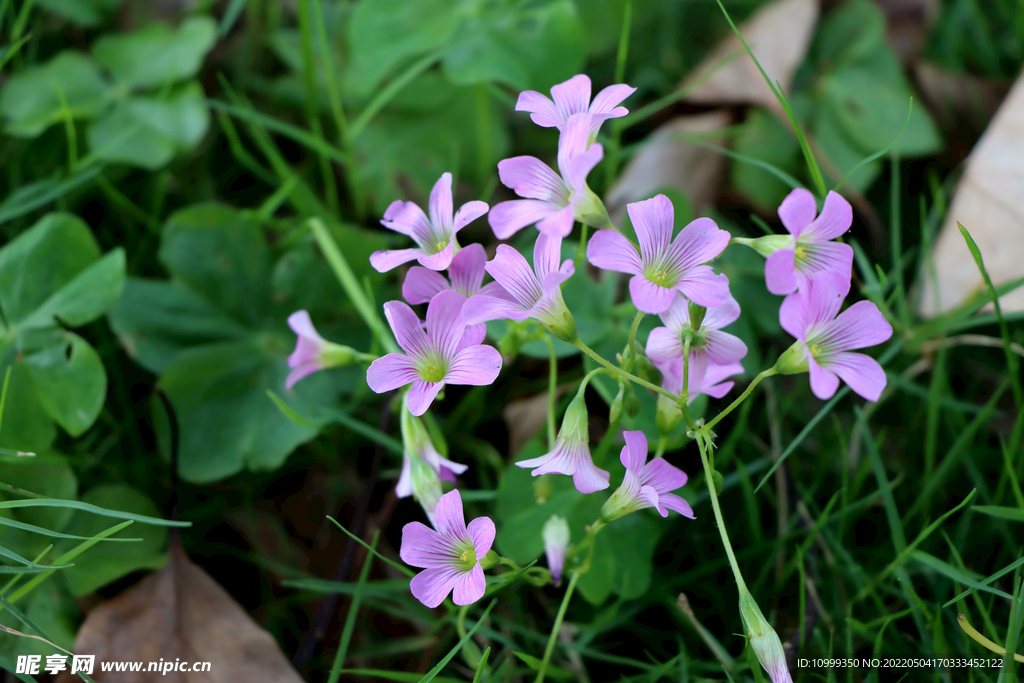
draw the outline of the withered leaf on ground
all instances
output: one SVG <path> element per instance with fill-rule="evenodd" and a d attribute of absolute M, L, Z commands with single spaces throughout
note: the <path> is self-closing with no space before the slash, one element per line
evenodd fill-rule
<path fill-rule="evenodd" d="M 288 662 L 274 638 L 257 624 L 219 584 L 188 558 L 179 543 L 172 542 L 167 565 L 118 596 L 97 606 L 87 617 L 79 632 L 75 646 L 75 653 L 97 656 L 93 679 L 100 683 L 253 683 L 302 683 L 301 679 Z M 183 662 L 211 662 L 210 672 L 146 672 L 146 663 L 179 659 Z M 144 662 L 141 672 L 101 672 L 100 663 L 117 661 Z M 58 677 L 58 683 L 70 683 L 79 679 L 65 671 Z"/>
<path fill-rule="evenodd" d="M 788 91 L 795 71 L 807 51 L 819 14 L 818 0 L 776 0 L 760 9 L 738 28 L 744 39 L 770 78 L 781 85 L 784 92 Z M 746 54 L 740 41 L 731 33 L 686 79 L 684 86 L 696 83 L 715 71 L 703 84 L 687 96 L 687 101 L 703 103 L 760 104 L 779 114 L 783 111 L 753 60 Z M 737 51 L 744 52 L 722 67 L 722 62 L 731 58 Z"/>
<path fill-rule="evenodd" d="M 970 155 L 933 249 L 936 281 L 927 276 L 922 286 L 920 313 L 928 318 L 955 307 L 984 287 L 983 279 L 957 227 L 958 221 L 970 232 L 980 251 L 987 271 L 996 285 L 1024 276 L 1024 154 L 1024 78 L 1020 76 Z M 1019 288 L 999 299 L 1004 311 L 1024 311 L 1024 289 Z"/>

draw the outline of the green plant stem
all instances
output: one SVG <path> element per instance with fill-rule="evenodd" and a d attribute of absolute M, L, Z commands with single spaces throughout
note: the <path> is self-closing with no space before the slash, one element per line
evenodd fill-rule
<path fill-rule="evenodd" d="M 577 582 L 581 574 L 581 570 L 575 570 L 572 575 L 558 612 L 543 656 L 535 683 L 543 683 L 550 660 L 552 655 L 559 631 Z"/>
<path fill-rule="evenodd" d="M 628 356 L 625 360 L 624 369 L 630 372 L 635 362 L 635 340 L 639 324 L 644 316 L 644 312 L 638 311 L 631 326 L 628 339 L 627 350 Z"/>
<path fill-rule="evenodd" d="M 709 432 L 711 428 L 746 400 L 752 392 L 755 387 L 764 379 L 778 373 L 774 366 L 763 371 L 756 376 L 740 396 L 735 400 L 724 410 L 702 428 L 702 431 Z"/>
<path fill-rule="evenodd" d="M 689 412 L 688 408 L 689 392 L 689 373 L 688 362 L 691 342 L 690 333 L 687 333 L 684 342 L 683 367 L 683 376 L 680 406 L 681 412 L 689 430 L 695 430 L 697 426 Z"/>
<path fill-rule="evenodd" d="M 723 542 L 734 577 L 741 593 L 747 590 L 730 542 L 721 513 L 717 494 L 715 490 L 713 472 L 706 449 L 703 435 L 698 434 L 696 438 L 705 474 L 705 479 L 719 532 Z"/>
<path fill-rule="evenodd" d="M 404 88 L 433 65 L 448 48 L 447 45 L 425 56 L 412 64 L 378 93 L 358 116 L 349 129 L 350 139 L 354 140 L 378 113 Z"/>
<path fill-rule="evenodd" d="M 549 371 L 548 394 L 547 419 L 547 434 L 549 447 L 553 447 L 556 437 L 556 421 L 555 408 L 558 370 L 556 350 L 553 341 L 549 335 L 544 335 L 544 340 L 549 348 Z"/>
<path fill-rule="evenodd" d="M 668 398 L 677 403 L 680 401 L 680 397 L 672 394 L 648 381 L 634 375 L 616 366 L 605 359 L 598 354 L 581 340 L 577 338 L 573 343 L 574 345 L 608 370 L 609 374 L 613 374 L 660 394 Z"/>

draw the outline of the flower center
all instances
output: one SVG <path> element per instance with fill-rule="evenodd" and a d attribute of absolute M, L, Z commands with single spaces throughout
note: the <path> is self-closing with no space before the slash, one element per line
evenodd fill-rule
<path fill-rule="evenodd" d="M 471 570 L 477 563 L 477 559 L 475 549 L 471 542 L 461 543 L 455 548 L 454 564 L 459 570 L 467 572 Z"/>
<path fill-rule="evenodd" d="M 812 344 L 809 348 L 809 352 L 811 355 L 816 357 L 822 353 L 822 346 L 819 344 Z"/>
<path fill-rule="evenodd" d="M 647 279 L 653 283 L 662 287 L 669 288 L 673 287 L 676 283 L 672 273 L 662 269 L 658 269 L 652 271 L 647 274 Z"/>
<path fill-rule="evenodd" d="M 795 257 L 800 260 L 803 260 L 806 256 L 807 251 L 805 246 L 795 246 Z"/>
<path fill-rule="evenodd" d="M 444 379 L 447 369 L 441 361 L 437 360 L 430 360 L 420 365 L 419 370 L 420 378 L 424 381 L 434 383 L 442 381 Z"/>
<path fill-rule="evenodd" d="M 436 242 L 434 250 L 434 253 L 438 253 L 447 247 L 450 240 L 442 239 Z"/>

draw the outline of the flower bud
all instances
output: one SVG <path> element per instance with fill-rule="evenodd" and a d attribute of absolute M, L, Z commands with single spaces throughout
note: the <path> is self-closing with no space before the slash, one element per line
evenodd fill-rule
<path fill-rule="evenodd" d="M 538 319 L 549 332 L 557 338 L 568 343 L 574 343 L 578 338 L 576 325 L 572 315 L 565 303 L 560 290 L 557 290 L 552 298 L 551 305 Z"/>
<path fill-rule="evenodd" d="M 570 532 L 567 521 L 557 515 L 552 515 L 544 525 L 542 533 L 548 565 L 552 575 L 552 579 L 556 586 L 560 583 L 567 550 L 570 539 Z"/>
<path fill-rule="evenodd" d="M 675 430 L 682 418 L 682 413 L 680 408 L 676 402 L 671 400 L 664 396 L 659 394 L 657 402 L 656 424 L 659 434 L 666 437 L 671 435 Z"/>
<path fill-rule="evenodd" d="M 795 238 L 789 234 L 773 234 L 754 239 L 742 238 L 733 238 L 733 241 L 744 244 L 752 248 L 765 258 L 780 249 L 793 248 L 795 244 Z"/>
<path fill-rule="evenodd" d="M 611 226 L 611 220 L 604 204 L 597 194 L 588 188 L 590 187 L 585 187 L 581 198 L 578 194 L 574 209 L 575 218 L 579 221 L 596 228 L 605 228 Z"/>
<path fill-rule="evenodd" d="M 625 391 L 625 386 L 623 382 L 619 380 L 618 387 L 618 391 L 609 408 L 609 422 L 612 424 L 616 424 L 622 415 Z"/>
<path fill-rule="evenodd" d="M 809 367 L 807 356 L 806 348 L 802 342 L 798 340 L 793 343 L 786 351 L 782 353 L 774 367 L 776 371 L 782 374 L 797 374 L 808 372 Z"/>
<path fill-rule="evenodd" d="M 437 472 L 421 458 L 417 456 L 409 457 L 410 477 L 413 496 L 422 506 L 432 525 L 436 528 L 435 510 L 442 494 L 441 482 Z"/>
<path fill-rule="evenodd" d="M 780 639 L 774 630 L 764 617 L 752 596 L 745 588 L 741 586 L 739 603 L 740 613 L 750 644 L 758 660 L 766 671 L 773 683 L 793 683 L 787 667 L 785 655 Z"/>
<path fill-rule="evenodd" d="M 707 308 L 690 301 L 688 306 L 688 310 L 690 322 L 690 326 L 692 330 L 698 330 L 702 325 Z"/>

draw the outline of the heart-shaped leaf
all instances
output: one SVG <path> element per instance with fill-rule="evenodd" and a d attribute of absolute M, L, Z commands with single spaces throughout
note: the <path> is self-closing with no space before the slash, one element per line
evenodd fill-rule
<path fill-rule="evenodd" d="M 195 16 L 187 19 L 175 30 L 164 24 L 154 23 L 128 34 L 114 35 L 104 35 L 93 44 L 92 54 L 98 62 L 111 72 L 117 81 L 131 88 L 151 88 L 191 78 L 197 74 L 206 54 L 212 47 L 216 39 L 216 22 L 209 16 Z"/>
<path fill-rule="evenodd" d="M 111 86 L 103 76 L 99 67 L 88 55 L 69 50 L 61 52 L 45 63 L 30 67 L 10 77 L 0 93 L 0 109 L 7 121 L 7 133 L 22 137 L 35 137 L 53 124 L 63 120 L 68 112 L 74 118 L 91 118 L 101 113 L 111 97 Z"/>

